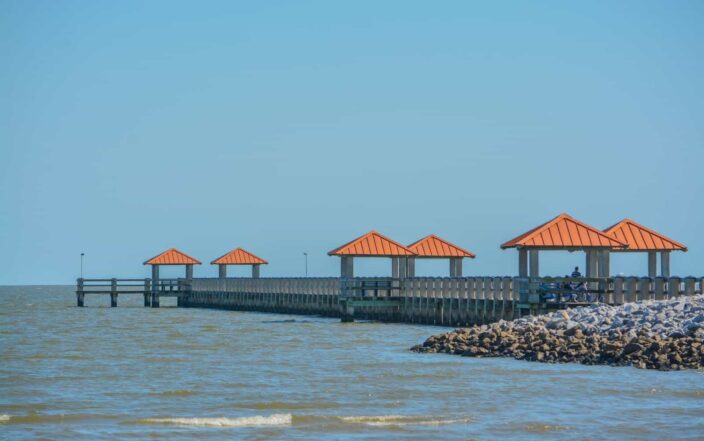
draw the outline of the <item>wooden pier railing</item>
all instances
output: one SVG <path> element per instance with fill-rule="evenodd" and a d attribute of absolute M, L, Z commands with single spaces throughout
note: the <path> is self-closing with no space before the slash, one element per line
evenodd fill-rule
<path fill-rule="evenodd" d="M 655 278 L 639 277 L 588 278 L 525 278 L 505 277 L 471 277 L 449 278 L 420 277 L 400 279 L 386 278 L 224 278 L 162 279 L 154 286 L 150 279 L 78 279 L 77 304 L 83 307 L 85 294 L 111 294 L 111 306 L 116 306 L 118 294 L 144 294 L 145 306 L 158 307 L 160 296 L 176 296 L 180 307 L 208 307 L 240 310 L 333 316 L 348 321 L 355 318 L 449 325 L 453 326 L 489 322 L 504 319 L 509 320 L 524 314 L 538 314 L 551 310 L 598 302 L 615 305 L 642 300 L 656 300 L 703 293 L 704 278 L 685 277 Z"/>
<path fill-rule="evenodd" d="M 140 279 L 115 278 L 107 279 L 92 279 L 78 278 L 76 291 L 77 299 L 77 306 L 82 307 L 85 305 L 85 295 L 89 294 L 110 295 L 110 301 L 111 307 L 116 307 L 117 303 L 118 295 L 130 295 L 141 294 L 144 298 L 144 307 L 159 307 L 159 298 L 163 296 L 170 297 L 179 297 L 187 295 L 190 291 L 191 287 L 191 281 L 187 279 L 160 279 L 154 285 L 150 278 Z"/>

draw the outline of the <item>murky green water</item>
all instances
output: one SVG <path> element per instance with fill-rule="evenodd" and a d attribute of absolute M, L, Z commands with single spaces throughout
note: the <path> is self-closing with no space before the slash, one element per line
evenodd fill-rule
<path fill-rule="evenodd" d="M 88 297 L 86 308 L 76 308 L 71 287 L 0 287 L 0 438 L 5 439 L 258 439 L 495 439 L 500 437 L 530 439 L 702 439 L 704 435 L 704 372 L 664 372 L 620 368 L 538 364 L 504 359 L 478 359 L 411 353 L 408 348 L 443 328 L 371 323 L 340 324 L 337 320 L 309 317 L 178 308 L 142 309 L 140 296 L 119 298 L 119 307 L 110 309 L 108 296 Z"/>

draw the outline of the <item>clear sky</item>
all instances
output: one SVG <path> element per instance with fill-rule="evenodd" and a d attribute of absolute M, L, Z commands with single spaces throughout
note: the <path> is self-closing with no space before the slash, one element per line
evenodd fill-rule
<path fill-rule="evenodd" d="M 326 256 L 329 250 L 373 228 L 405 244 L 433 232 L 478 254 L 465 265 L 466 275 L 511 275 L 517 272 L 517 252 L 499 250 L 499 244 L 564 211 L 602 229 L 627 216 L 688 245 L 691 251 L 672 255 L 672 274 L 704 276 L 704 1 L 507 2 L 349 1 L 184 2 L 166 1 L 0 1 L 0 284 L 72 283 L 79 273 L 79 254 L 85 252 L 85 276 L 147 276 L 142 261 L 173 245 L 205 262 L 195 275 L 216 276 L 210 260 L 239 245 L 271 261 L 262 276 L 302 275 L 306 250 L 312 275 L 338 275 L 339 259 Z M 544 255 L 542 273 L 562 275 L 584 260 L 583 253 Z M 612 273 L 645 274 L 646 258 L 642 255 L 612 258 Z M 386 275 L 387 261 L 358 264 L 360 273 Z M 419 273 L 447 275 L 446 263 L 420 265 Z"/>

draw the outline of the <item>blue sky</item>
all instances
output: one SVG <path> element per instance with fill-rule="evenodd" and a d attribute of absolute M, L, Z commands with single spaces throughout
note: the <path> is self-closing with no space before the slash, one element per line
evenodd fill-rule
<path fill-rule="evenodd" d="M 271 261 L 262 276 L 302 275 L 304 250 L 313 275 L 338 275 L 338 260 L 326 255 L 329 250 L 373 228 L 405 244 L 434 232 L 478 254 L 464 268 L 469 275 L 511 275 L 517 271 L 517 252 L 499 250 L 499 244 L 563 211 L 602 229 L 627 216 L 687 244 L 691 251 L 672 255 L 672 274 L 704 276 L 704 2 L 561 2 L 340 2 L 0 1 L 0 186 L 0 284 L 71 283 L 79 273 L 79 253 L 86 252 L 86 276 L 146 276 L 142 261 L 173 245 L 206 262 L 239 245 Z M 581 253 L 550 253 L 540 262 L 543 274 L 563 274 L 584 261 Z M 612 258 L 612 273 L 645 274 L 645 255 Z M 386 275 L 387 261 L 360 262 L 359 273 Z M 446 263 L 423 263 L 420 274 L 447 274 Z M 214 276 L 217 269 L 204 264 L 195 275 Z"/>

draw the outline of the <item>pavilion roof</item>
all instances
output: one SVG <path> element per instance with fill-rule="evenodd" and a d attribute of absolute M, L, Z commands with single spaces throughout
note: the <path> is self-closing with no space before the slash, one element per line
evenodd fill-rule
<path fill-rule="evenodd" d="M 432 258 L 449 258 L 460 257 L 475 258 L 475 254 L 468 251 L 437 236 L 433 234 L 431 234 L 419 240 L 407 247 L 419 257 Z"/>
<path fill-rule="evenodd" d="M 598 229 L 571 217 L 567 214 L 563 213 L 549 221 L 501 245 L 502 249 L 517 247 L 530 248 L 565 249 L 596 248 L 625 248 L 627 244 L 606 234 Z"/>
<path fill-rule="evenodd" d="M 211 264 L 226 265 L 249 265 L 268 264 L 267 261 L 241 248 L 237 248 L 212 261 Z"/>
<path fill-rule="evenodd" d="M 415 253 L 403 245 L 390 239 L 375 231 L 370 232 L 351 241 L 329 252 L 328 255 L 335 256 L 351 256 L 382 257 L 411 256 Z"/>
<path fill-rule="evenodd" d="M 630 219 L 624 219 L 616 224 L 604 230 L 605 234 L 628 244 L 628 248 L 621 251 L 670 251 L 674 250 L 687 251 L 687 247 L 683 244 L 676 241 L 665 236 Z"/>
<path fill-rule="evenodd" d="M 200 261 L 174 248 L 167 250 L 156 256 L 149 259 L 142 264 L 146 265 L 187 265 L 191 264 L 201 265 Z"/>

